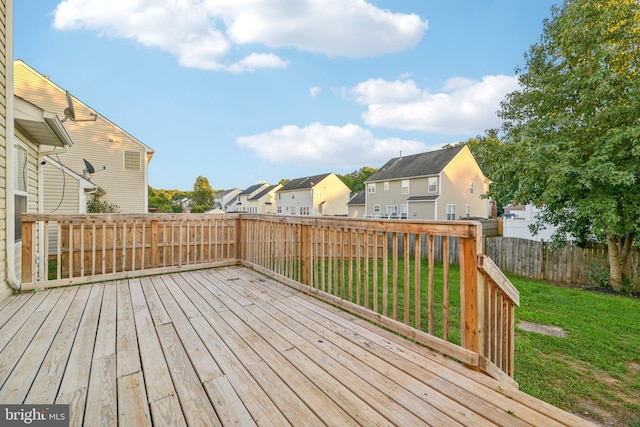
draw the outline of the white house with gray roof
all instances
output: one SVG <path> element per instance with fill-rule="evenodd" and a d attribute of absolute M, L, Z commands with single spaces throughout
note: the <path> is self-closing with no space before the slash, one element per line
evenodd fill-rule
<path fill-rule="evenodd" d="M 458 146 L 439 150 L 391 159 L 366 181 L 365 208 L 365 217 L 374 218 L 437 220 L 449 220 L 469 218 L 487 218 L 490 213 L 490 202 L 482 196 L 488 191 L 488 181 L 467 146 Z"/>
<path fill-rule="evenodd" d="M 335 173 L 326 173 L 324 174 L 293 179 L 277 191 L 276 205 L 278 214 L 283 215 L 324 216 L 346 216 L 348 212 L 347 204 L 350 198 L 350 190 Z"/>

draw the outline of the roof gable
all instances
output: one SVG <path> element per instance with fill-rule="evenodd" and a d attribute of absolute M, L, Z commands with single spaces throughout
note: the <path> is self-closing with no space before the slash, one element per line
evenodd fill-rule
<path fill-rule="evenodd" d="M 384 181 L 389 180 L 436 175 L 440 173 L 456 156 L 461 151 L 468 147 L 464 146 L 458 146 L 449 148 L 407 156 L 394 158 L 390 160 L 384 165 L 374 174 L 365 181 L 367 182 Z"/>
<path fill-rule="evenodd" d="M 317 184 L 332 174 L 330 173 L 321 174 L 313 176 L 309 176 L 301 178 L 297 178 L 292 180 L 281 188 L 279 192 L 289 191 L 293 191 L 313 188 Z"/>

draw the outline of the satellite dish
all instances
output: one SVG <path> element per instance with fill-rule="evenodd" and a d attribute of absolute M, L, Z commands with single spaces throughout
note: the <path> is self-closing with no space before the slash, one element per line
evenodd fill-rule
<path fill-rule="evenodd" d="M 93 121 L 97 121 L 97 114 L 93 113 L 88 113 L 94 118 L 90 119 L 76 119 L 75 110 L 70 92 L 66 91 L 67 106 L 64 110 L 64 116 L 63 122 L 69 119 L 74 122 Z"/>
<path fill-rule="evenodd" d="M 91 175 L 95 173 L 96 171 L 94 167 L 88 160 L 84 159 L 83 158 L 84 165 L 85 163 L 85 168 L 83 171 L 83 177 L 88 180 L 87 175 L 87 174 Z M 105 170 L 106 166 L 103 165 L 101 170 Z"/>
<path fill-rule="evenodd" d="M 68 105 L 64 110 L 64 117 L 63 121 L 70 119 L 71 121 L 75 121 L 75 110 L 74 108 L 72 99 L 69 91 L 66 91 L 66 95 L 67 105 Z"/>
<path fill-rule="evenodd" d="M 84 170 L 88 173 L 91 174 L 95 173 L 95 169 L 93 166 L 88 160 L 84 159 L 83 159 L 85 166 L 86 169 Z"/>

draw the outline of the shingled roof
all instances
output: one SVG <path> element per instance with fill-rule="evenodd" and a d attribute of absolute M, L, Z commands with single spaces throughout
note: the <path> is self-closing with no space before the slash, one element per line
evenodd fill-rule
<path fill-rule="evenodd" d="M 409 178 L 431 176 L 439 174 L 465 146 L 457 146 L 449 148 L 428 152 L 413 155 L 394 158 L 390 160 L 384 165 L 365 182 L 375 182 Z"/>
<path fill-rule="evenodd" d="M 323 180 L 331 174 L 329 172 L 324 174 L 318 175 L 301 178 L 294 179 L 282 187 L 278 192 L 292 191 L 306 189 L 311 189 L 316 184 Z"/>

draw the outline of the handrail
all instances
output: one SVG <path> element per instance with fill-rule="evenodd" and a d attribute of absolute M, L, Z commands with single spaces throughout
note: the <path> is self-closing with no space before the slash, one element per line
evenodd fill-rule
<path fill-rule="evenodd" d="M 476 221 L 391 221 L 387 220 L 242 214 L 222 215 L 198 214 L 156 214 L 140 215 L 118 214 L 57 215 L 48 214 L 23 214 L 22 289 L 26 290 L 207 267 L 241 264 L 273 277 L 404 335 L 497 377 L 504 375 L 513 376 L 513 312 L 519 301 L 519 294 L 495 264 L 482 253 L 482 227 Z M 455 262 L 459 263 L 459 270 L 451 267 Z"/>

